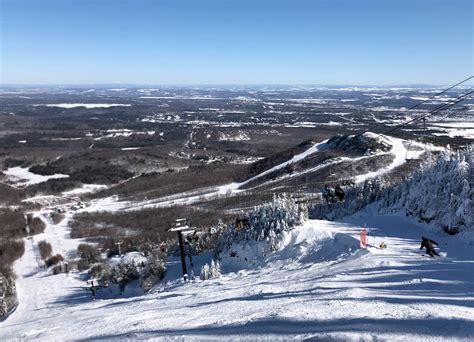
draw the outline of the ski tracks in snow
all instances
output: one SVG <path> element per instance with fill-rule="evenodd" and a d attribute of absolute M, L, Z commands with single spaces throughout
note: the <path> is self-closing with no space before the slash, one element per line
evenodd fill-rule
<path fill-rule="evenodd" d="M 140 297 L 92 301 L 79 280 L 64 275 L 50 276 L 37 268 L 32 242 L 28 244 L 25 254 L 14 266 L 18 274 L 20 305 L 15 313 L 0 325 L 0 340 L 79 340 L 142 339 L 220 340 L 224 339 L 245 340 L 331 339 L 336 340 L 428 340 L 465 341 L 474 339 L 474 275 L 472 247 L 453 237 L 449 237 L 401 216 L 380 215 L 370 212 L 353 215 L 344 222 L 311 220 L 295 230 L 286 248 L 268 257 L 267 262 L 231 273 L 227 272 L 219 279 L 166 287 L 163 292 L 156 291 Z M 422 257 L 419 250 L 421 234 L 438 241 L 448 257 L 434 259 Z M 68 239 L 63 224 L 54 226 L 49 225 L 43 236 L 34 237 L 39 240 L 52 233 L 55 250 L 61 239 L 67 251 L 79 241 Z M 369 246 L 367 252 L 356 248 L 360 230 L 365 224 L 369 233 Z M 386 249 L 376 248 L 382 241 L 387 245 Z M 57 229 L 57 238 L 53 229 Z"/>

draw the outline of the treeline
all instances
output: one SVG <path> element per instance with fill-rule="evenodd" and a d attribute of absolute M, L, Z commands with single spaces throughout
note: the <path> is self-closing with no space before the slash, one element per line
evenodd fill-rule
<path fill-rule="evenodd" d="M 3 162 L 3 164 L 5 168 L 20 167 L 25 167 L 30 164 L 29 163 L 27 160 L 21 159 L 10 158 L 6 158 Z"/>
<path fill-rule="evenodd" d="M 75 182 L 73 181 L 89 184 L 111 184 L 116 183 L 122 180 L 127 179 L 133 176 L 133 173 L 122 167 L 121 166 L 108 164 L 102 165 L 86 165 L 78 169 L 76 169 L 72 166 L 66 169 L 56 165 L 54 163 L 48 163 L 44 165 L 35 165 L 29 168 L 29 171 L 41 175 L 52 175 L 60 173 L 64 173 L 69 174 L 69 182 Z"/>
<path fill-rule="evenodd" d="M 76 188 L 80 186 L 81 182 L 74 180 L 69 179 L 71 178 L 59 178 L 57 179 L 50 179 L 45 182 L 43 182 L 31 185 L 26 189 L 28 196 L 34 196 L 39 193 L 44 194 L 56 194 Z"/>
<path fill-rule="evenodd" d="M 98 198 L 116 195 L 121 197 L 138 196 L 153 198 L 161 197 L 207 187 L 234 182 L 242 177 L 245 172 L 245 166 L 239 165 L 214 165 L 192 166 L 185 170 L 175 172 L 173 171 L 158 173 L 151 173 L 143 174 L 138 177 L 112 188 L 93 194 L 92 198 Z"/>
<path fill-rule="evenodd" d="M 26 191 L 29 196 L 33 196 L 39 193 L 44 194 L 55 194 L 70 190 L 78 187 L 82 184 L 114 184 L 124 180 L 128 179 L 134 175 L 133 173 L 122 167 L 113 165 L 95 166 L 87 165 L 79 169 L 70 171 L 68 178 L 49 179 L 45 182 L 43 182 L 29 186 Z M 60 168 L 52 167 L 48 164 L 44 165 L 37 165 L 30 167 L 29 171 L 37 174 L 46 175 L 51 175 L 63 172 Z"/>
<path fill-rule="evenodd" d="M 24 244 L 23 240 L 11 239 L 6 239 L 0 238 L 0 274 L 7 275 L 11 273 L 11 267 L 14 261 L 18 259 L 23 255 L 24 251 Z"/>
<path fill-rule="evenodd" d="M 16 288 L 13 273 L 9 270 L 6 272 L 0 271 L 0 320 L 7 315 L 18 305 L 18 301 L 16 293 Z"/>
<path fill-rule="evenodd" d="M 35 235 L 43 232 L 45 228 L 44 222 L 40 219 L 29 214 L 25 216 L 22 212 L 18 210 L 0 209 L 0 318 L 7 315 L 15 308 L 18 303 L 14 278 L 14 274 L 12 269 L 13 263 L 23 255 L 25 250 L 24 242 L 22 238 L 28 235 Z"/>
<path fill-rule="evenodd" d="M 77 214 L 71 222 L 71 238 L 85 238 L 94 242 L 99 242 L 101 246 L 110 256 L 118 253 L 116 241 L 123 241 L 122 247 L 122 252 L 135 251 L 147 252 L 163 242 L 167 240 L 176 238 L 176 234 L 167 231 L 177 218 L 188 218 L 192 226 L 201 229 L 208 228 L 216 225 L 221 217 L 219 213 L 215 212 L 194 209 L 188 206 L 179 206 L 170 208 L 153 208 L 134 211 L 118 212 L 106 212 L 84 213 Z"/>
<path fill-rule="evenodd" d="M 26 224 L 23 212 L 18 210 L 0 209 L 0 237 L 4 239 L 17 238 L 21 238 L 27 236 L 26 228 Z"/>
<path fill-rule="evenodd" d="M 26 215 L 26 220 L 23 212 L 19 210 L 0 209 L 0 238 L 5 239 L 14 239 L 21 238 L 25 237 L 29 235 L 35 235 L 43 232 L 45 228 L 44 222 L 38 217 L 34 217 L 30 214 Z M 28 233 L 27 225 L 29 229 Z"/>
<path fill-rule="evenodd" d="M 0 209 L 0 318 L 11 312 L 17 304 L 16 290 L 12 268 L 14 261 L 21 257 L 24 252 L 24 243 L 22 239 L 27 233 L 25 219 L 22 212 L 4 209 Z"/>
<path fill-rule="evenodd" d="M 296 155 L 301 153 L 310 148 L 314 143 L 313 141 L 309 140 L 304 142 L 290 149 L 280 152 L 271 155 L 250 165 L 248 169 L 248 173 L 246 175 L 247 178 L 250 178 L 259 174 L 275 166 L 285 162 L 291 159 Z"/>
<path fill-rule="evenodd" d="M 20 189 L 14 188 L 8 185 L 0 183 L 0 204 L 7 205 L 5 206 L 14 205 L 18 205 L 24 197 L 25 193 L 24 190 Z"/>

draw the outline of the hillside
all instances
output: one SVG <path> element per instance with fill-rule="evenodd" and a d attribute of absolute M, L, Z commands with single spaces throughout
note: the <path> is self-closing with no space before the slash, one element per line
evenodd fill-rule
<path fill-rule="evenodd" d="M 33 203 L 32 217 L 44 223 L 45 230 L 25 240 L 25 253 L 14 265 L 19 302 L 15 311 L 0 324 L 0 339 L 40 340 L 169 339 L 221 340 L 228 337 L 245 340 L 321 339 L 326 340 L 469 340 L 474 338 L 474 278 L 472 245 L 466 234 L 471 234 L 469 209 L 472 205 L 472 189 L 469 182 L 472 162 L 471 149 L 455 153 L 446 148 L 435 161 L 421 163 L 420 170 L 404 180 L 393 183 L 398 169 L 406 163 L 407 148 L 401 139 L 366 134 L 352 144 L 353 137 L 338 137 L 306 146 L 303 151 L 241 183 L 232 183 L 215 188 L 200 189 L 158 201 L 123 201 L 113 197 L 81 202 L 71 196 L 86 191 L 100 190 L 103 186 L 78 189 L 63 196 L 42 196 L 26 201 Z M 221 276 L 206 280 L 183 281 L 176 245 L 170 241 L 165 277 L 146 293 L 136 280 L 128 282 L 123 292 L 119 291 L 120 283 L 97 288 L 97 282 L 105 270 L 102 266 L 88 262 L 89 270 L 79 271 L 72 266 L 68 273 L 55 274 L 59 265 L 44 269 L 39 243 L 44 240 L 51 244 L 52 255 L 62 254 L 70 265 L 78 264 L 78 246 L 88 240 L 70 237 L 75 217 L 101 212 L 88 218 L 89 225 L 110 235 L 117 226 L 94 223 L 94 219 L 111 214 L 141 213 L 138 209 L 171 206 L 179 202 L 189 205 L 219 196 L 223 199 L 238 195 L 246 184 L 256 181 L 266 184 L 293 176 L 278 173 L 286 168 L 310 161 L 320 152 L 339 148 L 349 163 L 374 158 L 388 161 L 373 169 L 363 169 L 355 178 L 355 185 L 347 189 L 345 202 L 319 205 L 310 210 L 313 218 L 316 208 L 333 220 L 307 219 L 306 205 L 290 195 L 280 195 L 246 213 L 249 223 L 246 228 L 220 223 L 218 233 L 202 232 L 194 248 L 194 272 L 197 276 L 202 266 L 218 257 Z M 140 273 L 147 261 L 144 252 L 135 251 L 105 260 L 118 265 L 126 259 L 133 272 Z M 432 259 L 419 250 L 422 235 L 438 241 L 441 257 Z M 460 220 L 441 221 L 442 217 L 463 218 L 462 234 L 450 235 L 439 224 Z M 427 217 L 425 212 L 415 211 L 421 198 L 426 198 L 425 205 L 432 207 L 432 220 L 416 221 Z M 427 193 L 437 193 L 439 202 L 451 197 L 451 207 L 435 206 Z M 359 233 L 364 226 L 368 231 L 368 249 L 360 248 Z M 301 173 L 312 171 L 319 166 L 307 165 Z M 94 301 L 90 282 L 93 278 L 96 283 Z M 437 152 L 437 148 L 427 145 L 429 149 Z"/>
<path fill-rule="evenodd" d="M 234 272 L 226 272 L 229 257 L 224 258 L 222 266 L 224 274 L 220 279 L 185 284 L 175 280 L 141 297 L 93 300 L 76 274 L 49 276 L 35 266 L 34 250 L 28 248 L 26 254 L 16 266 L 19 276 L 18 283 L 22 300 L 15 314 L 1 324 L 0 337 L 5 340 L 15 339 L 43 341 L 54 339 L 68 340 L 115 339 L 175 339 L 220 340 L 224 338 L 261 340 L 286 340 L 290 338 L 306 339 L 345 340 L 466 340 L 474 338 L 474 315 L 472 247 L 459 240 L 434 231 L 427 225 L 419 224 L 401 216 L 375 216 L 368 210 L 340 222 L 311 220 L 287 234 L 279 251 L 254 265 Z M 441 250 L 448 256 L 433 260 L 418 251 L 420 235 L 428 235 L 439 242 Z M 369 249 L 359 249 L 358 234 L 363 223 L 367 225 L 369 232 Z M 170 259 L 169 274 L 179 276 L 179 264 Z M 197 267 L 210 257 L 204 256 L 195 261 Z M 383 241 L 389 246 L 382 250 L 375 247 Z"/>
<path fill-rule="evenodd" d="M 319 195 L 321 188 L 326 184 L 333 186 L 338 183 L 360 183 L 367 179 L 382 175 L 397 177 L 397 173 L 404 173 L 408 174 L 419 165 L 418 159 L 427 152 L 437 152 L 443 149 L 430 144 L 420 144 L 416 142 L 367 132 L 357 138 L 352 135 L 336 136 L 318 143 L 311 143 L 307 142 L 287 151 L 275 154 L 260 162 L 253 163 L 252 169 L 258 170 L 264 166 L 269 168 L 241 182 L 234 182 L 221 185 L 204 187 L 160 197 L 143 200 L 137 200 L 137 196 L 121 198 L 115 196 L 111 196 L 92 201 L 89 211 L 137 210 L 141 208 L 155 208 L 172 207 L 178 205 L 195 206 L 206 209 L 212 206 L 212 201 L 235 197 L 237 198 L 235 205 L 245 205 L 246 197 L 242 204 L 237 196 L 244 194 L 249 197 L 270 194 L 287 192 L 299 197 L 305 197 L 306 193 Z M 413 150 L 408 150 L 408 146 L 415 146 L 417 150 Z M 408 152 L 413 160 L 407 161 Z M 408 169 L 404 171 L 400 171 L 401 166 Z"/>

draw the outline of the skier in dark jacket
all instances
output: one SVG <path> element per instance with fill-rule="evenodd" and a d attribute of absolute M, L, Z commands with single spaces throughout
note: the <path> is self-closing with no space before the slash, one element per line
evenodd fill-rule
<path fill-rule="evenodd" d="M 434 245 L 438 246 L 438 243 L 430 239 L 428 239 L 424 237 L 422 237 L 422 241 L 421 243 L 420 250 L 424 248 L 426 248 L 426 250 L 427 254 L 431 257 L 438 256 L 440 255 L 435 251 L 434 246 Z"/>
<path fill-rule="evenodd" d="M 330 187 L 326 184 L 322 190 L 322 194 L 324 199 L 325 199 L 328 204 L 332 202 L 335 202 L 334 194 Z"/>
<path fill-rule="evenodd" d="M 339 200 L 339 201 L 343 201 L 344 199 L 345 194 L 344 191 L 338 183 L 335 188 L 335 194 Z"/>

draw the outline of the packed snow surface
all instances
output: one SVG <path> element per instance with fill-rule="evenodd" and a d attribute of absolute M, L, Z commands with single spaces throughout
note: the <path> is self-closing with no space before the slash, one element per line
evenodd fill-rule
<path fill-rule="evenodd" d="M 0 324 L 0 340 L 65 341 L 118 340 L 249 340 L 286 341 L 290 339 L 388 341 L 468 341 L 474 339 L 474 258 L 472 247 L 456 237 L 444 235 L 403 216 L 380 216 L 368 211 L 348 218 L 345 222 L 311 220 L 285 235 L 280 250 L 272 254 L 245 261 L 244 257 L 253 255 L 242 253 L 235 262 L 226 254 L 222 260 L 223 275 L 220 279 L 183 283 L 180 279 L 180 262 L 172 258 L 168 264 L 167 282 L 143 296 L 92 300 L 85 283 L 77 273 L 52 276 L 38 266 L 36 244 L 37 240 L 46 239 L 53 245 L 53 252 L 67 253 L 76 247 L 77 241 L 68 238 L 66 220 L 57 226 L 48 221 L 46 213 L 38 213 L 48 224 L 46 232 L 27 241 L 25 255 L 15 263 L 20 303 L 15 312 Z M 444 257 L 434 259 L 424 256 L 419 249 L 422 234 L 439 242 Z M 360 249 L 358 241 L 359 231 L 365 223 L 369 232 L 367 249 Z M 205 262 L 210 262 L 210 255 L 195 258 L 195 269 Z M 378 248 L 382 241 L 388 246 L 384 249 Z"/>
<path fill-rule="evenodd" d="M 469 139 L 474 139 L 474 122 L 470 121 L 464 122 L 448 122 L 432 123 L 431 125 L 435 126 L 436 130 L 443 130 L 445 133 L 433 133 L 431 134 L 439 136 L 446 135 L 452 138 L 457 137 L 463 137 Z"/>

